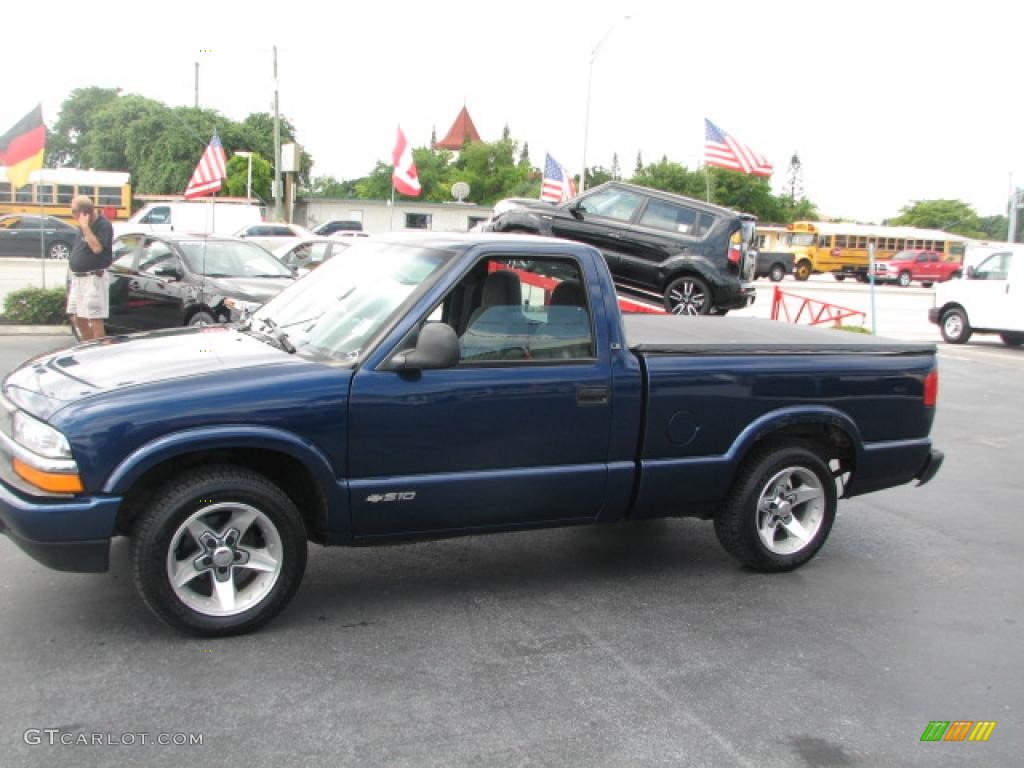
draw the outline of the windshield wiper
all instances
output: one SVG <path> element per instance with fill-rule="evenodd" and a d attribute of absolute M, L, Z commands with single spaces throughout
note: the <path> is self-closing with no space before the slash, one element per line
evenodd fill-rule
<path fill-rule="evenodd" d="M 272 336 L 280 345 L 282 349 L 290 354 L 296 353 L 296 348 L 290 341 L 287 333 L 279 329 L 277 323 L 269 317 L 263 317 L 259 319 L 271 330 Z"/>
<path fill-rule="evenodd" d="M 252 327 L 252 317 L 250 316 L 247 320 L 239 324 L 237 327 L 239 331 L 246 332 L 250 331 L 255 334 L 263 338 L 276 342 L 276 345 L 291 355 L 296 353 L 296 348 L 290 341 L 287 334 L 279 330 L 277 325 L 271 318 L 259 318 L 260 322 L 270 329 L 271 333 L 267 333 L 256 329 Z"/>

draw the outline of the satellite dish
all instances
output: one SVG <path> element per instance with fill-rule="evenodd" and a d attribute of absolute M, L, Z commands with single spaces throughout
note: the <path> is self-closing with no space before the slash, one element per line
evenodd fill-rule
<path fill-rule="evenodd" d="M 453 184 L 451 188 L 451 194 L 460 204 L 470 194 L 470 186 L 466 182 L 460 181 Z"/>

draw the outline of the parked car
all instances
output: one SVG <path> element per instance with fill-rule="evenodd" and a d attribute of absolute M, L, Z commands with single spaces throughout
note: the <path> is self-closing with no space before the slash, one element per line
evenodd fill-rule
<path fill-rule="evenodd" d="M 250 242 L 224 237 L 166 233 L 159 235 L 126 235 L 114 239 L 114 261 L 110 269 L 110 313 L 105 325 L 109 333 L 124 333 L 172 327 L 209 325 L 240 319 L 244 311 L 256 309 L 295 280 L 294 273 L 263 248 Z"/>
<path fill-rule="evenodd" d="M 754 278 L 755 266 L 753 241 L 756 218 L 684 197 L 612 180 L 558 206 L 538 201 L 519 202 L 484 225 L 484 231 L 521 232 L 559 237 L 591 244 L 602 252 L 618 286 L 658 296 L 671 313 L 693 315 L 721 313 L 753 303 L 755 296 Z"/>
<path fill-rule="evenodd" d="M 283 223 L 261 223 L 247 226 L 235 232 L 234 236 L 258 244 L 271 251 L 284 244 L 313 236 L 312 232 L 298 225 Z"/>
<path fill-rule="evenodd" d="M 974 333 L 998 333 L 1004 344 L 1015 348 L 1024 344 L 1024 244 L 1004 244 L 975 266 L 970 266 L 964 279 L 945 282 L 936 287 L 933 308 L 928 310 L 928 321 L 937 324 L 945 341 L 954 344 L 966 343 Z"/>
<path fill-rule="evenodd" d="M 217 202 L 210 200 L 181 200 L 148 204 L 125 222 L 113 222 L 114 236 L 133 233 L 157 233 L 172 232 L 198 234 L 229 234 L 243 227 L 260 223 L 262 219 L 262 213 L 259 206 L 247 203 L 233 202 Z"/>
<path fill-rule="evenodd" d="M 327 545 L 384 544 L 414 539 L 681 516 L 711 519 L 722 547 L 750 569 L 785 572 L 807 563 L 823 547 L 836 518 L 838 500 L 933 477 L 943 461 L 929 439 L 939 386 L 934 347 L 756 319 L 620 315 L 606 262 L 595 248 L 549 238 L 417 232 L 369 238 L 295 283 L 240 324 L 102 339 L 34 359 L 6 377 L 0 411 L 0 529 L 38 561 L 64 571 L 106 571 L 112 537 L 131 536 L 131 575 L 146 604 L 164 621 L 184 632 L 212 636 L 246 632 L 270 620 L 291 600 L 304 576 L 308 540 Z"/>
<path fill-rule="evenodd" d="M 290 242 L 278 247 L 272 254 L 285 265 L 297 273 L 303 273 L 313 270 L 328 260 L 349 247 L 354 241 L 350 238 L 341 238 L 334 235 L 328 237 L 316 237 L 306 238 L 297 242 Z"/>
<path fill-rule="evenodd" d="M 756 278 L 767 277 L 773 282 L 780 282 L 788 274 L 792 274 L 794 265 L 794 254 L 785 252 L 765 252 L 757 251 L 757 257 Z"/>
<path fill-rule="evenodd" d="M 362 232 L 362 222 L 355 220 L 330 220 L 315 226 L 312 230 L 313 235 L 326 236 L 343 232 Z"/>
<path fill-rule="evenodd" d="M 67 259 L 78 232 L 77 228 L 55 217 L 17 214 L 0 216 L 0 257 L 11 257 L 38 258 L 42 254 L 51 259 Z"/>
<path fill-rule="evenodd" d="M 912 249 L 898 252 L 890 259 L 876 260 L 874 274 L 876 282 L 895 282 L 906 288 L 914 281 L 921 282 L 924 287 L 931 287 L 934 283 L 962 277 L 962 263 L 951 261 L 944 261 L 942 252 Z"/>

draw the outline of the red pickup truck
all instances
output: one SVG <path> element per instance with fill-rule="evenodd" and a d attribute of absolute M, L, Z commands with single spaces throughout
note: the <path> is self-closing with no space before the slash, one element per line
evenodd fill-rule
<path fill-rule="evenodd" d="M 962 276 L 962 263 L 951 261 L 944 261 L 942 252 L 924 250 L 906 250 L 895 253 L 892 259 L 876 260 L 874 275 L 876 282 L 896 282 L 903 287 L 909 286 L 912 281 L 920 281 L 924 287 L 930 287 L 936 282 L 942 282 Z"/>

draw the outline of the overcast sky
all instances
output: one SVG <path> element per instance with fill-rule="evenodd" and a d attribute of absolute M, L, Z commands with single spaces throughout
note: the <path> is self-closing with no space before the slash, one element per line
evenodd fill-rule
<path fill-rule="evenodd" d="M 194 103 L 194 62 L 200 62 L 199 102 L 236 120 L 273 107 L 272 46 L 278 45 L 280 109 L 296 126 L 299 141 L 314 158 L 314 175 L 361 177 L 390 155 L 399 122 L 414 146 L 428 145 L 432 126 L 441 138 L 465 102 L 484 140 L 498 139 L 507 123 L 515 139 L 528 141 L 533 165 L 542 167 L 545 150 L 577 174 L 582 162 L 588 74 L 592 49 L 604 40 L 593 60 L 587 164 L 610 166 L 616 152 L 625 175 L 631 174 L 639 150 L 647 163 L 666 156 L 695 169 L 702 161 L 704 116 L 775 163 L 774 187 L 780 191 L 794 150 L 803 162 L 805 193 L 825 214 L 878 222 L 915 199 L 960 198 L 984 215 L 1004 213 L 1011 176 L 1024 187 L 1024 107 L 1018 89 L 1023 14 L 1018 3 L 856 2 L 623 2 L 558 0 L 308 3 L 123 2 L 69 3 L 62 0 L 8 10 L 4 44 L 8 66 L 0 108 L 0 133 L 40 101 L 51 126 L 65 97 L 78 86 L 118 87 L 174 106 Z"/>

